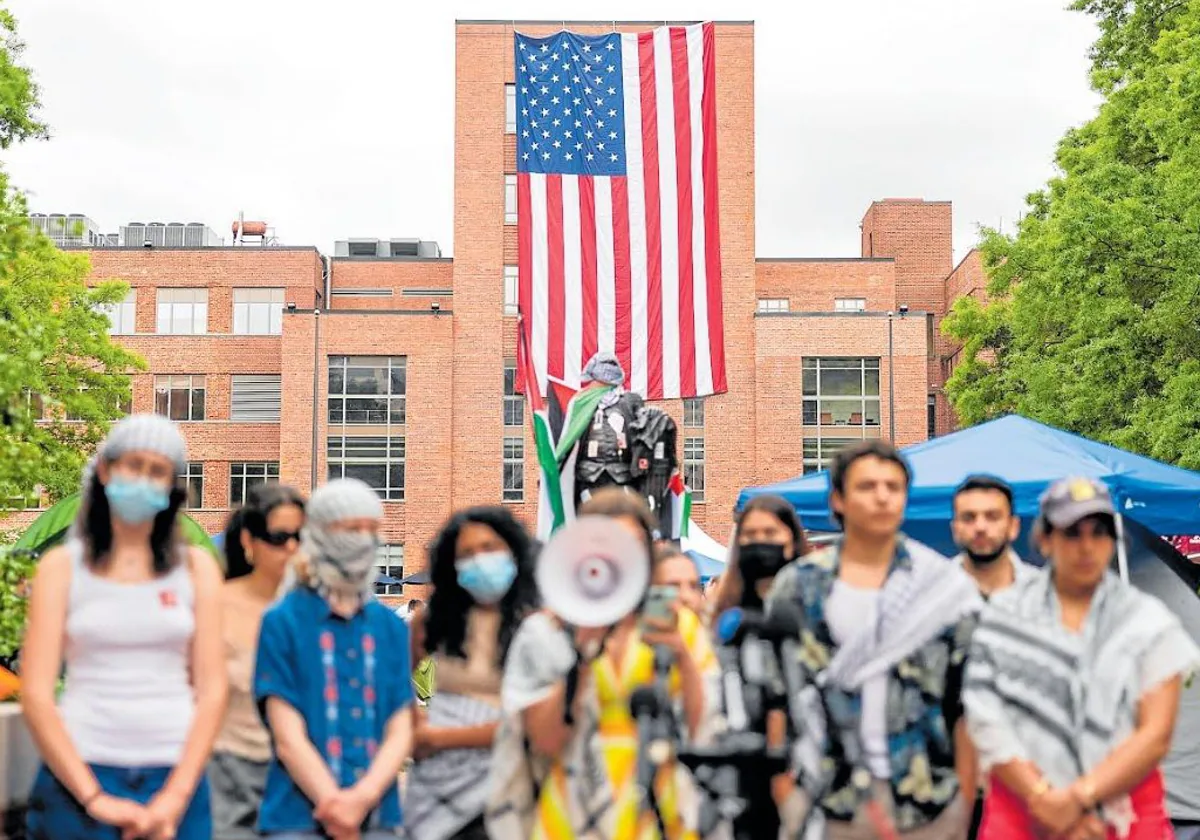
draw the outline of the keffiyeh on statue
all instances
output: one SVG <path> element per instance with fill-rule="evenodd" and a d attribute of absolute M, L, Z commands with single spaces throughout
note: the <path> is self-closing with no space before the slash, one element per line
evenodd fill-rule
<path fill-rule="evenodd" d="M 667 506 L 668 484 L 677 464 L 675 449 L 676 428 L 673 420 L 661 410 L 647 406 L 640 396 L 624 389 L 625 374 L 615 354 L 602 352 L 593 356 L 584 369 L 582 380 L 588 383 L 598 383 L 611 387 L 600 399 L 574 450 L 574 504 L 575 508 L 599 488 L 613 485 L 625 487 L 647 498 L 660 521 L 665 524 L 671 521 Z"/>

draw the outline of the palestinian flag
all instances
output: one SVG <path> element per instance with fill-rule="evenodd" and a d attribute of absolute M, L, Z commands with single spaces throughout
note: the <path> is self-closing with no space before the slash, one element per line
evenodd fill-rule
<path fill-rule="evenodd" d="M 556 530 L 574 518 L 574 485 L 575 463 L 578 444 L 592 419 L 602 397 L 613 390 L 613 386 L 601 383 L 590 383 L 578 392 L 559 380 L 549 378 L 545 400 L 541 396 L 531 354 L 521 351 L 522 386 L 530 408 L 536 450 L 541 474 L 537 534 L 538 539 L 545 540 Z"/>
<path fill-rule="evenodd" d="M 538 513 L 537 538 L 544 541 L 555 531 L 574 518 L 575 466 L 579 443 L 593 419 L 601 400 L 614 386 L 593 381 L 578 391 L 554 377 L 547 377 L 546 397 L 542 398 L 532 360 L 524 345 L 524 331 L 519 329 L 519 365 L 521 369 L 521 386 L 529 404 L 535 444 L 541 474 Z M 670 480 L 672 521 L 669 525 L 672 538 L 678 539 L 686 535 L 690 512 L 690 494 L 677 471 Z"/>
<path fill-rule="evenodd" d="M 679 472 L 675 471 L 672 475 L 668 485 L 670 498 L 669 502 L 672 520 L 670 524 L 670 538 L 677 541 L 688 536 L 688 527 L 691 517 L 691 494 Z"/>

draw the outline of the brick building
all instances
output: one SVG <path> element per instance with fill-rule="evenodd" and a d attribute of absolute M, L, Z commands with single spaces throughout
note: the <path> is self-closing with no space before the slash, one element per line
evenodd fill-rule
<path fill-rule="evenodd" d="M 512 392 L 516 346 L 516 213 L 512 22 L 460 22 L 457 26 L 454 259 L 442 258 L 432 242 L 347 240 L 326 258 L 314 248 L 247 243 L 226 246 L 177 244 L 163 234 L 146 248 L 139 229 L 63 245 L 90 249 L 94 278 L 121 278 L 132 285 L 129 299 L 112 311 L 114 336 L 147 359 L 148 370 L 134 377 L 133 410 L 158 410 L 180 420 L 191 451 L 188 474 L 192 514 L 214 533 L 251 483 L 274 477 L 306 489 L 332 475 L 354 474 L 372 481 L 386 501 L 385 555 L 380 564 L 397 577 L 425 568 L 425 548 L 440 522 L 456 507 L 502 501 L 530 523 L 535 520 L 537 470 L 523 401 Z M 952 273 L 951 204 L 894 198 L 871 204 L 863 218 L 860 257 L 755 259 L 754 30 L 751 24 L 717 25 L 720 201 L 728 393 L 699 401 L 663 403 L 680 426 L 680 457 L 697 497 L 694 520 L 720 540 L 727 537 L 735 495 L 743 487 L 821 468 L 838 447 L 865 437 L 892 437 L 902 446 L 951 429 L 953 418 L 940 392 L 953 350 L 936 332 L 950 300 L 979 279 L 973 254 Z M 522 31 L 544 35 L 560 27 L 555 24 L 517 23 Z M 570 24 L 578 31 L 610 31 L 604 25 Z M 409 587 L 402 594 L 420 596 L 423 587 Z M 212 243 L 211 231 L 190 241 Z"/>

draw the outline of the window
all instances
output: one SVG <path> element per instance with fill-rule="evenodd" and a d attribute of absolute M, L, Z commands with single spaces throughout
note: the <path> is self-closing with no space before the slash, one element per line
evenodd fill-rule
<path fill-rule="evenodd" d="M 685 428 L 703 428 L 705 420 L 704 400 L 700 398 L 683 399 L 683 424 Z"/>
<path fill-rule="evenodd" d="M 231 385 L 231 404 L 230 419 L 234 422 L 271 423 L 280 422 L 281 406 L 281 375 L 233 375 Z"/>
<path fill-rule="evenodd" d="M 282 331 L 282 316 L 285 290 L 281 288 L 234 288 L 233 293 L 233 334 L 250 335 L 279 335 Z"/>
<path fill-rule="evenodd" d="M 175 334 L 179 335 L 207 333 L 208 290 L 191 288 L 159 288 L 157 294 L 157 333 L 162 334 Z"/>
<path fill-rule="evenodd" d="M 279 478 L 279 462 L 262 462 L 260 463 L 231 463 L 230 468 L 230 506 L 237 506 L 246 502 L 247 494 L 253 487 L 269 482 L 277 482 Z"/>
<path fill-rule="evenodd" d="M 403 425 L 406 421 L 406 357 L 357 357 L 335 356 L 329 358 L 328 383 L 328 423 L 341 425 Z"/>
<path fill-rule="evenodd" d="M 29 413 L 30 419 L 35 420 L 40 420 L 45 419 L 45 408 L 44 401 L 41 395 L 26 389 L 23 393 L 21 401 Z"/>
<path fill-rule="evenodd" d="M 205 419 L 205 401 L 206 381 L 203 375 L 161 375 L 155 377 L 155 412 L 176 421 L 197 421 Z"/>
<path fill-rule="evenodd" d="M 866 300 L 863 298 L 835 298 L 834 307 L 834 312 L 863 312 L 866 308 Z"/>
<path fill-rule="evenodd" d="M 927 400 L 927 437 L 931 439 L 937 436 L 937 400 L 936 395 L 930 394 Z"/>
<path fill-rule="evenodd" d="M 329 436 L 327 444 L 328 479 L 347 477 L 359 478 L 370 486 L 386 501 L 402 501 L 404 497 L 405 475 L 405 438 L 401 436 Z"/>
<path fill-rule="evenodd" d="M 120 415 L 126 416 L 132 413 L 132 394 L 127 392 L 120 395 L 114 396 L 112 404 Z M 71 422 L 85 421 L 89 419 L 85 414 L 90 413 L 83 411 L 83 406 L 77 405 L 73 409 L 64 407 L 63 416 L 64 420 Z M 88 386 L 84 385 L 79 387 L 81 393 L 89 390 Z"/>
<path fill-rule="evenodd" d="M 505 134 L 513 134 L 516 132 L 516 90 L 515 85 L 510 83 L 505 85 Z"/>
<path fill-rule="evenodd" d="M 504 221 L 506 225 L 517 224 L 518 218 L 517 177 L 515 174 L 506 174 L 504 177 L 504 210 L 505 216 Z"/>
<path fill-rule="evenodd" d="M 876 358 L 804 358 L 802 372 L 804 438 L 803 443 L 803 472 L 814 472 L 826 468 L 833 455 L 843 446 L 880 435 L 880 360 Z"/>
<path fill-rule="evenodd" d="M 98 310 L 110 319 L 109 335 L 132 334 L 136 332 L 136 289 L 130 289 L 122 302 L 99 305 Z"/>
<path fill-rule="evenodd" d="M 179 479 L 187 493 L 185 507 L 189 509 L 198 509 L 203 507 L 203 495 L 204 483 L 202 462 L 189 462 L 186 466 L 186 470 L 180 474 Z"/>
<path fill-rule="evenodd" d="M 703 437 L 685 437 L 683 448 L 683 480 L 691 492 L 691 499 L 696 502 L 703 502 L 705 491 L 705 442 Z"/>
<path fill-rule="evenodd" d="M 758 300 L 758 312 L 762 313 L 781 312 L 788 312 L 790 307 L 789 299 L 785 298 L 764 298 Z"/>
<path fill-rule="evenodd" d="M 507 502 L 524 502 L 524 438 L 514 436 L 505 436 L 503 444 L 503 478 L 502 501 Z"/>
<path fill-rule="evenodd" d="M 878 358 L 804 358 L 803 363 L 802 389 L 803 393 L 803 425 L 808 426 L 831 427 L 878 427 L 880 423 L 880 371 Z"/>
<path fill-rule="evenodd" d="M 504 270 L 504 288 L 503 292 L 504 310 L 504 315 L 519 315 L 519 278 L 518 267 L 514 265 L 505 265 Z"/>
<path fill-rule="evenodd" d="M 402 591 L 402 586 L 400 582 L 404 577 L 404 545 L 387 544 L 379 547 L 377 554 L 375 567 L 376 571 L 375 591 L 376 595 L 400 595 Z"/>
<path fill-rule="evenodd" d="M 524 398 L 518 394 L 516 389 L 517 375 L 516 365 L 514 361 L 509 360 L 504 363 L 504 389 L 503 410 L 504 426 L 520 428 L 524 426 Z"/>
<path fill-rule="evenodd" d="M 811 438 L 805 437 L 803 444 L 803 473 L 807 474 L 827 469 L 831 460 L 838 451 L 843 448 L 861 441 L 861 438 L 841 438 L 831 437 L 827 438 L 817 437 Z"/>

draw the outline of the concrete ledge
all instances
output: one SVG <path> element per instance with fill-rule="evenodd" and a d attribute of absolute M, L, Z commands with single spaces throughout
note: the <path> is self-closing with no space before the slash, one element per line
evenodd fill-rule
<path fill-rule="evenodd" d="M 24 720 L 20 707 L 17 703 L 0 703 L 0 814 L 24 808 L 39 765 L 40 759 Z"/>

